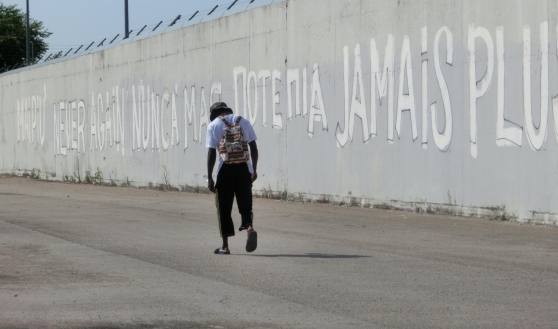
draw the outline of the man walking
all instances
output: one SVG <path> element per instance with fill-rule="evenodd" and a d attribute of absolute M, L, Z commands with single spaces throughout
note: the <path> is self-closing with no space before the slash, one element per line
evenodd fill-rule
<path fill-rule="evenodd" d="M 252 184 L 258 177 L 257 172 L 258 152 L 255 133 L 249 121 L 236 114 L 223 102 L 217 102 L 210 107 L 210 118 L 211 122 L 207 128 L 206 143 L 208 150 L 207 160 L 208 180 L 208 189 L 216 194 L 216 205 L 218 214 L 219 228 L 223 243 L 221 248 L 214 249 L 216 254 L 230 254 L 228 243 L 228 237 L 235 235 L 234 226 L 231 215 L 234 199 L 236 195 L 238 209 L 241 216 L 241 225 L 238 231 L 247 230 L 246 252 L 253 252 L 257 246 L 257 233 L 253 227 L 252 198 Z M 213 179 L 213 171 L 217 156 L 217 150 L 219 154 L 216 183 Z"/>

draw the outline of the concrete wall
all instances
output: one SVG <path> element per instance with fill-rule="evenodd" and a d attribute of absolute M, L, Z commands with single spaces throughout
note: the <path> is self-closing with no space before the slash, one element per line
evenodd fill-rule
<path fill-rule="evenodd" d="M 3 173 L 19 173 L 38 169 L 42 178 L 64 180 L 100 173 L 105 181 L 138 185 L 206 186 L 205 135 L 210 104 L 222 99 L 251 121 L 257 134 L 261 157 L 255 190 L 296 198 L 322 200 L 500 218 L 548 224 L 558 224 L 558 22 L 558 2 L 549 0 L 532 1 L 460 0 L 396 1 L 342 0 L 291 0 L 71 59 L 0 76 L 0 168 Z"/>

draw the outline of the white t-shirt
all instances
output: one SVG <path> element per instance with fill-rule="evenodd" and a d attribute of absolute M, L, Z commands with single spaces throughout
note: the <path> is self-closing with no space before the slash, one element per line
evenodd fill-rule
<path fill-rule="evenodd" d="M 207 128 L 206 139 L 206 147 L 218 150 L 224 131 L 226 125 L 220 117 L 218 117 L 211 122 Z M 239 123 L 246 141 L 248 143 L 257 140 L 256 135 L 249 121 L 244 118 L 242 118 Z M 234 124 L 235 120 L 240 116 L 234 114 L 230 114 L 225 116 L 225 118 L 230 124 Z M 217 173 L 222 166 L 223 162 L 222 158 L 217 154 L 218 164 Z M 253 173 L 253 168 L 251 159 L 247 162 L 250 173 Z"/>

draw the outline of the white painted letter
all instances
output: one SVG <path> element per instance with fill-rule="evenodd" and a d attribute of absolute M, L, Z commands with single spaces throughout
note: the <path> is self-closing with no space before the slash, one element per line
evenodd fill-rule
<path fill-rule="evenodd" d="M 388 140 L 393 142 L 394 117 L 393 119 L 394 109 L 394 90 L 395 74 L 394 69 L 395 65 L 394 44 L 394 37 L 390 33 L 388 36 L 387 44 L 384 56 L 384 64 L 382 72 L 380 69 L 379 57 L 375 39 L 371 39 L 371 111 L 370 128 L 372 137 L 377 136 L 377 118 L 376 101 L 375 97 L 377 97 L 380 104 L 382 103 L 382 98 L 387 96 L 388 118 Z"/>
<path fill-rule="evenodd" d="M 161 119 L 160 118 L 161 124 L 160 126 L 161 132 L 162 147 L 164 151 L 167 151 L 169 147 L 169 141 L 170 137 L 169 134 L 165 134 L 165 129 L 164 131 L 165 123 L 165 118 L 164 114 L 166 109 L 168 112 L 169 106 L 170 104 L 171 106 L 169 91 L 165 88 L 163 92 L 162 98 L 161 101 L 161 109 L 160 113 Z M 172 131 L 172 112 L 171 114 L 171 133 Z"/>
<path fill-rule="evenodd" d="M 352 88 L 353 87 L 351 106 L 351 111 L 349 115 L 349 138 L 352 139 L 354 128 L 355 115 L 361 119 L 361 123 L 363 134 L 363 142 L 368 142 L 370 135 L 368 128 L 368 121 L 367 117 L 362 72 L 362 68 L 360 50 L 360 44 L 357 44 L 355 48 L 355 61 L 353 75 L 354 76 Z"/>
<path fill-rule="evenodd" d="M 67 146 L 69 143 L 69 136 L 67 130 L 66 124 L 67 120 L 67 116 L 65 102 L 59 102 L 59 126 L 60 133 L 62 136 L 66 135 L 66 141 L 65 145 L 60 145 L 60 149 L 59 154 L 66 155 L 67 153 Z M 61 113 L 64 111 L 64 114 Z"/>
<path fill-rule="evenodd" d="M 276 128 L 282 130 L 282 114 L 276 112 L 276 105 L 280 104 L 280 95 L 278 90 L 277 92 L 277 81 L 281 82 L 281 72 L 277 70 L 273 70 L 272 81 L 272 91 L 273 97 L 272 108 L 272 112 L 273 128 Z"/>
<path fill-rule="evenodd" d="M 202 128 L 205 124 L 205 126 L 209 125 L 209 116 L 207 110 L 204 87 L 201 87 L 201 93 L 200 97 L 201 103 L 200 114 L 199 135 L 198 140 L 201 144 L 202 140 Z"/>
<path fill-rule="evenodd" d="M 345 129 L 339 133 L 340 127 L 338 123 L 336 134 L 337 136 L 338 146 L 345 147 L 350 138 L 351 142 L 353 138 L 355 115 L 359 117 L 361 120 L 363 135 L 363 142 L 368 142 L 370 135 L 368 128 L 368 122 L 366 112 L 366 107 L 364 93 L 364 88 L 362 76 L 362 69 L 360 51 L 360 44 L 357 44 L 354 51 L 355 59 L 353 74 L 353 89 L 350 107 L 350 113 L 348 113 L 349 103 L 349 79 L 348 75 L 349 65 L 349 60 L 348 47 L 344 46 L 344 68 L 345 102 Z"/>
<path fill-rule="evenodd" d="M 314 64 L 312 87 L 311 102 L 310 112 L 308 120 L 308 130 L 309 136 L 312 136 L 314 132 L 314 121 L 322 121 L 322 130 L 328 130 L 327 117 L 326 118 L 325 104 L 323 99 L 323 95 L 320 80 L 319 71 L 319 67 L 317 63 Z"/>
<path fill-rule="evenodd" d="M 143 150 L 146 151 L 149 144 L 151 118 L 149 107 L 150 94 L 149 91 L 149 86 L 147 86 L 147 91 L 142 84 L 141 86 L 140 93 L 141 102 L 142 106 L 141 109 L 142 113 L 141 118 L 142 116 L 142 138 Z"/>
<path fill-rule="evenodd" d="M 151 150 L 159 149 L 160 143 L 160 127 L 161 121 L 160 112 L 161 112 L 159 99 L 159 95 L 154 93 L 154 88 L 151 91 L 151 114 L 152 118 L 151 133 Z"/>
<path fill-rule="evenodd" d="M 452 139 L 453 122 L 451 102 L 447 84 L 442 72 L 440 64 L 440 40 L 442 33 L 446 33 L 447 40 L 446 63 L 453 66 L 453 36 L 448 27 L 444 26 L 437 33 L 435 37 L 434 48 L 435 50 L 434 55 L 435 69 L 441 92 L 445 112 L 445 123 L 443 133 L 438 132 L 436 105 L 435 101 L 431 106 L 431 114 L 433 138 L 438 149 L 444 152 L 448 150 Z"/>
<path fill-rule="evenodd" d="M 84 132 L 85 120 L 86 113 L 85 112 L 85 103 L 82 99 L 78 102 L 77 109 L 77 119 L 78 123 L 77 136 L 77 146 L 78 152 L 79 154 L 82 149 L 85 154 Z M 80 138 L 81 136 L 81 144 L 83 148 L 81 149 L 80 148 L 80 143 L 79 145 Z M 80 118 L 84 118 L 81 121 Z"/>
<path fill-rule="evenodd" d="M 70 134 L 71 144 L 70 149 L 75 150 L 79 149 L 78 148 L 78 136 L 76 135 L 74 140 L 74 130 L 78 133 L 78 121 L 79 113 L 77 113 L 74 117 L 74 112 L 78 112 L 77 102 L 73 100 L 70 104 L 70 109 L 71 125 Z"/>
<path fill-rule="evenodd" d="M 247 104 L 248 108 L 249 120 L 252 126 L 254 126 L 256 122 L 258 111 L 259 104 L 258 99 L 258 79 L 256 73 L 253 71 L 251 71 L 248 76 L 247 97 Z M 254 85 L 254 105 L 252 109 L 251 101 L 251 85 L 252 80 Z"/>
<path fill-rule="evenodd" d="M 242 75 L 243 82 L 242 89 L 241 89 L 244 102 L 243 107 L 243 117 L 247 118 L 247 72 L 246 68 L 242 66 L 238 66 L 233 68 L 233 75 L 235 95 L 235 110 L 240 112 L 239 102 L 239 98 L 238 91 L 239 93 L 238 80 L 238 75 Z"/>
<path fill-rule="evenodd" d="M 504 115 L 505 105 L 505 55 L 504 34 L 504 30 L 503 26 L 498 26 L 496 32 L 496 43 L 498 67 L 497 73 L 498 75 L 498 88 L 497 121 L 497 138 L 496 143 L 498 147 L 507 146 L 512 146 L 514 145 L 521 146 L 522 142 L 522 129 L 519 127 L 505 127 L 504 124 L 506 120 Z"/>
<path fill-rule="evenodd" d="M 478 154 L 477 139 L 477 109 L 476 105 L 477 99 L 483 96 L 487 91 L 490 86 L 494 69 L 494 45 L 493 40 L 488 30 L 482 27 L 475 27 L 474 24 L 470 24 L 468 34 L 469 62 L 470 86 L 470 136 L 471 156 L 476 159 Z M 476 74 L 476 51 L 475 40 L 479 37 L 483 39 L 487 46 L 487 69 L 486 73 L 481 79 L 477 81 Z"/>
<path fill-rule="evenodd" d="M 299 79 L 300 72 L 298 68 L 296 69 L 287 69 L 287 95 L 288 119 L 291 119 L 293 117 L 292 108 L 292 90 L 294 86 L 295 92 L 295 110 L 296 116 L 301 116 L 300 103 L 300 77 Z"/>
<path fill-rule="evenodd" d="M 414 86 L 412 72 L 412 60 L 410 48 L 410 41 L 408 35 L 404 35 L 401 57 L 401 62 L 399 86 L 398 108 L 397 112 L 396 129 L 399 138 L 400 137 L 402 112 L 408 110 L 411 116 L 412 136 L 413 142 L 418 136 L 416 118 L 414 90 Z M 405 75 L 407 76 L 408 90 L 408 94 L 404 94 L 404 89 Z"/>
<path fill-rule="evenodd" d="M 174 142 L 176 139 L 176 145 L 179 145 L 180 141 L 179 140 L 178 121 L 177 114 L 177 108 L 176 101 L 178 90 L 178 86 L 179 85 L 175 84 L 175 90 L 172 94 L 171 103 L 172 101 L 171 110 L 172 112 L 171 117 L 172 115 L 171 122 L 171 146 L 175 146 Z"/>
<path fill-rule="evenodd" d="M 184 94 L 184 120 L 185 138 L 184 136 L 185 144 L 184 149 L 187 149 L 188 145 L 188 125 L 192 125 L 194 130 L 193 133 L 193 141 L 196 142 L 198 137 L 195 107 L 196 105 L 196 99 L 195 97 L 196 87 L 192 85 L 191 90 L 191 95 L 190 102 L 188 96 L 187 87 L 185 87 L 183 92 Z"/>
<path fill-rule="evenodd" d="M 548 122 L 549 92 L 549 47 L 548 22 L 543 22 L 540 26 L 540 31 L 541 53 L 542 57 L 541 62 L 541 104 L 540 123 L 537 128 L 533 121 L 531 98 L 531 35 L 529 26 L 524 26 L 523 33 L 524 46 L 523 47 L 523 73 L 525 124 L 528 142 L 533 150 L 541 150 L 546 139 Z"/>
<path fill-rule="evenodd" d="M 90 132 L 90 151 L 92 151 L 94 146 L 96 151 L 98 148 L 98 140 L 97 135 L 98 137 L 97 124 L 96 110 L 95 101 L 95 97 L 94 93 L 92 93 L 91 100 L 91 111 Z"/>
<path fill-rule="evenodd" d="M 348 46 L 345 46 L 343 50 L 344 54 L 344 89 L 345 95 L 344 93 L 345 99 L 344 97 L 345 102 L 344 111 L 344 128 L 341 132 L 339 122 L 337 125 L 336 129 L 337 147 L 345 147 L 348 141 L 349 137 L 349 130 L 348 126 L 349 120 L 349 61 Z"/>
<path fill-rule="evenodd" d="M 132 143 L 132 150 L 136 150 L 136 143 L 137 145 L 137 149 L 140 149 L 141 143 L 140 135 L 141 129 L 141 119 L 140 117 L 142 113 L 140 106 L 137 105 L 135 84 L 132 87 L 132 115 L 133 119 L 132 126 L 133 124 Z M 138 114 L 138 108 L 140 108 L 139 115 Z M 138 90 L 139 92 L 139 87 Z"/>
<path fill-rule="evenodd" d="M 271 74 L 270 70 L 261 70 L 258 74 L 258 80 L 262 80 L 262 124 L 265 128 L 267 125 L 267 113 L 266 108 L 267 102 L 266 91 L 267 87 L 266 80 L 271 78 Z"/>
<path fill-rule="evenodd" d="M 423 149 L 428 149 L 428 57 L 427 59 L 428 51 L 428 30 L 426 26 L 421 29 L 422 43 L 422 67 L 421 71 L 422 81 L 422 139 L 421 144 Z"/>

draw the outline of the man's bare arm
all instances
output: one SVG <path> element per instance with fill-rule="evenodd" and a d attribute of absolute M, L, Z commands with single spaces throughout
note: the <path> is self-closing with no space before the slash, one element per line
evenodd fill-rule
<path fill-rule="evenodd" d="M 249 143 L 250 150 L 252 162 L 253 170 L 254 171 L 252 175 L 252 182 L 254 182 L 257 178 L 258 177 L 257 173 L 258 155 L 258 150 L 257 146 L 256 141 L 253 141 Z"/>
<path fill-rule="evenodd" d="M 207 170 L 208 188 L 211 192 L 215 192 L 215 185 L 214 181 L 212 177 L 214 167 L 216 160 L 216 149 L 210 148 L 208 149 L 207 158 Z"/>

